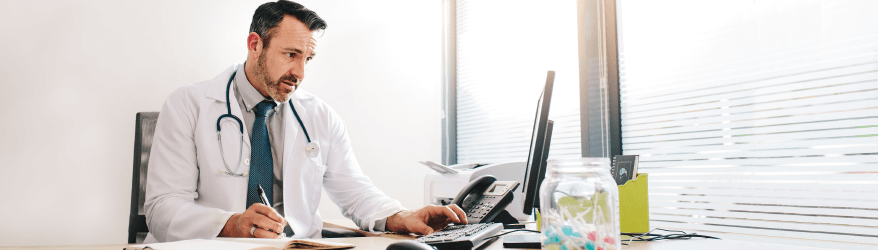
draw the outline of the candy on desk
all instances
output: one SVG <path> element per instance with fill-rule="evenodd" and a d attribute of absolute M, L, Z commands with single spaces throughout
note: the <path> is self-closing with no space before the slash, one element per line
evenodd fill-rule
<path fill-rule="evenodd" d="M 564 226 L 562 226 L 562 232 L 567 236 L 577 237 L 579 238 L 583 236 L 580 233 L 576 232 L 574 232 L 572 226 L 566 225 Z"/>
<path fill-rule="evenodd" d="M 611 244 L 615 244 L 615 239 L 611 237 L 607 236 L 608 237 L 604 237 L 603 241 L 606 243 Z"/>
<path fill-rule="evenodd" d="M 561 235 L 556 232 L 552 227 L 547 227 L 545 232 L 546 238 L 545 242 L 544 240 L 544 245 L 551 245 L 557 243 L 561 243 L 562 239 Z"/>
<path fill-rule="evenodd" d="M 591 241 L 587 242 L 586 241 L 585 248 L 588 250 L 595 250 L 595 243 Z"/>
<path fill-rule="evenodd" d="M 553 234 L 548 237 L 546 241 L 547 245 L 550 244 L 554 244 L 563 242 L 561 236 L 557 234 Z"/>

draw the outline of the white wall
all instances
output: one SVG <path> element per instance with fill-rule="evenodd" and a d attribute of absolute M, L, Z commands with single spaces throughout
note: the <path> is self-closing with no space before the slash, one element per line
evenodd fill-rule
<path fill-rule="evenodd" d="M 423 178 L 429 169 L 416 162 L 430 159 L 437 162 L 441 160 L 441 56 L 442 6 L 440 0 L 426 1 L 322 1 L 300 1 L 328 21 L 328 28 L 319 46 L 318 59 L 311 62 L 304 89 L 309 90 L 331 105 L 345 120 L 357 158 L 365 173 L 379 188 L 412 210 L 423 206 Z M 324 219 L 343 219 L 339 210 L 324 194 L 319 210 Z"/>
<path fill-rule="evenodd" d="M 135 113 L 139 111 L 158 111 L 166 96 L 178 87 L 211 78 L 233 63 L 242 62 L 246 55 L 245 40 L 253 10 L 264 1 L 115 1 L 103 0 L 63 1 L 59 0 L 39 1 L 13 0 L 0 2 L 0 112 L 4 119 L 0 129 L 0 246 L 104 244 L 126 243 L 127 237 Z M 415 161 L 440 159 L 441 1 L 310 1 L 300 1 L 327 19 L 329 27 L 319 45 L 319 57 L 312 62 L 303 88 L 316 94 L 331 105 L 345 119 L 359 162 L 378 187 L 410 208 L 422 207 L 422 178 L 426 170 Z M 337 209 L 325 196 L 319 209 L 326 219 L 342 218 Z"/>

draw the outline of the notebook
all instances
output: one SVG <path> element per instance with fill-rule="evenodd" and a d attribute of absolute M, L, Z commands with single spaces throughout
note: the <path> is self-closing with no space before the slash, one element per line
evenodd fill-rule
<path fill-rule="evenodd" d="M 277 250 L 300 249 L 345 249 L 354 248 L 355 246 L 351 244 L 340 243 L 317 240 L 305 239 L 293 239 L 288 241 L 281 247 L 269 245 L 253 243 L 228 241 L 224 240 L 214 240 L 197 239 L 193 240 L 188 240 L 172 242 L 134 245 L 124 248 L 124 250 L 169 250 L 200 249 L 223 250 Z"/>

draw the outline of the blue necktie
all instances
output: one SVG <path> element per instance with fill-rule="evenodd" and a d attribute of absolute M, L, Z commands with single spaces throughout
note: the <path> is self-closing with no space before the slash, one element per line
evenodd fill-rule
<path fill-rule="evenodd" d="M 266 123 L 267 112 L 274 108 L 276 104 L 274 102 L 266 100 L 258 104 L 255 109 L 256 117 L 253 124 L 251 139 L 251 155 L 246 207 L 248 208 L 254 203 L 260 203 L 260 198 L 257 192 L 257 184 L 262 187 L 268 199 L 273 199 L 273 182 L 274 174 L 270 143 Z"/>

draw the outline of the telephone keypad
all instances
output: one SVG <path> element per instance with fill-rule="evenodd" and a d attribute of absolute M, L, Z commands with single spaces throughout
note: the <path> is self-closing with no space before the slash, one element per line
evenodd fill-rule
<path fill-rule="evenodd" d="M 483 196 L 482 202 L 474 203 L 472 207 L 467 210 L 466 209 L 467 217 L 477 219 L 481 219 L 485 217 L 489 211 L 491 211 L 495 206 L 497 201 L 503 197 L 495 196 Z"/>

